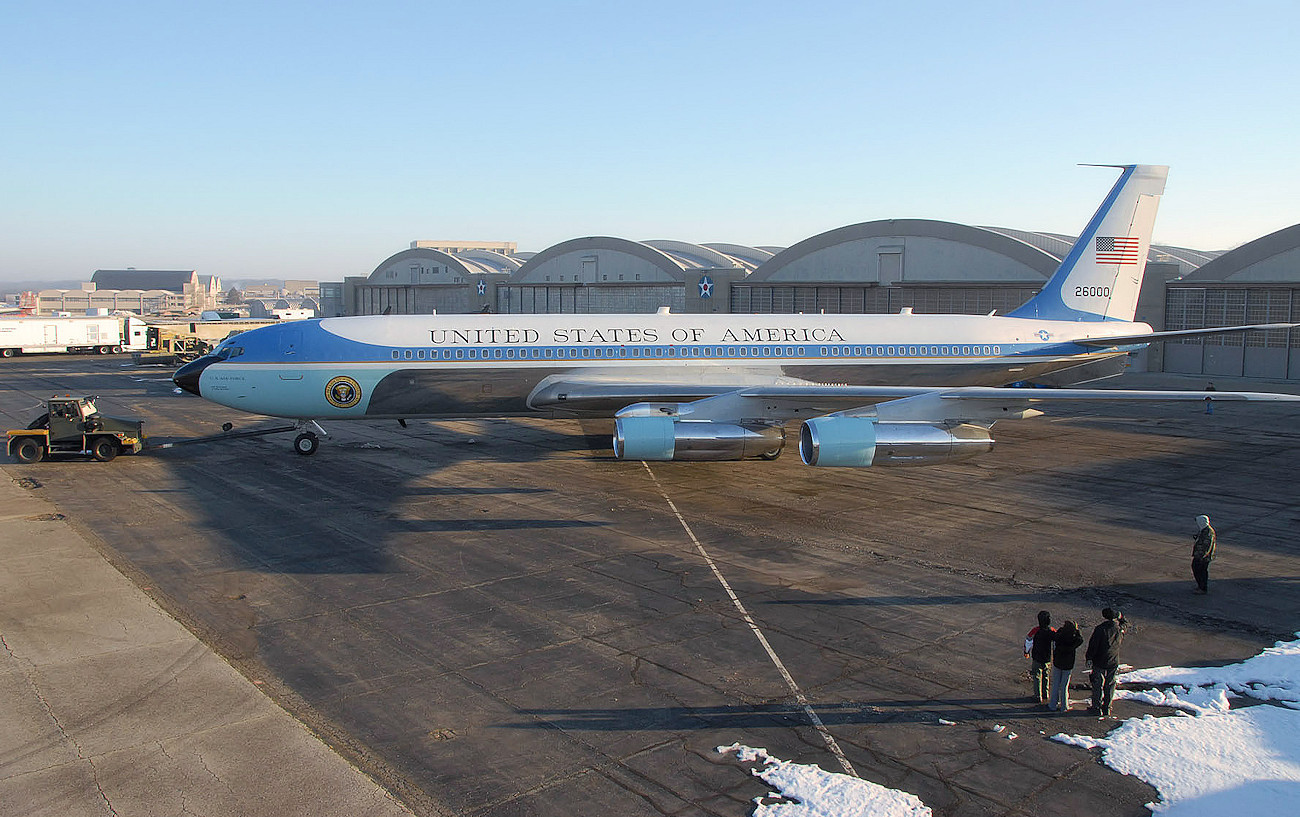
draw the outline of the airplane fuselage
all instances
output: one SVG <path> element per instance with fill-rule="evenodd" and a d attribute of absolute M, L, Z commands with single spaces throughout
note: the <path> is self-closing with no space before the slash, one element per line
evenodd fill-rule
<path fill-rule="evenodd" d="M 623 399 L 614 388 L 606 399 L 570 403 L 563 391 L 547 390 L 547 379 L 580 377 L 585 381 L 662 385 L 655 399 L 688 401 L 748 386 L 792 382 L 857 385 L 943 386 L 1000 385 L 1123 353 L 1132 346 L 1100 349 L 1076 345 L 1072 340 L 1150 332 L 1148 325 L 1115 321 L 1092 323 L 968 315 L 695 315 L 693 314 L 552 315 L 371 316 L 295 322 L 252 330 L 225 341 L 193 379 L 194 390 L 220 404 L 258 414 L 305 419 L 327 419 L 508 416 L 524 414 L 607 415 L 645 398 Z"/>

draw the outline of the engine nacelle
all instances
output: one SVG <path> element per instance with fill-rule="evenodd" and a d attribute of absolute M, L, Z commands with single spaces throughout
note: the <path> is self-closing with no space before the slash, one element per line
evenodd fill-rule
<path fill-rule="evenodd" d="M 634 416 L 616 419 L 613 443 L 615 457 L 621 459 L 658 461 L 680 460 L 687 461 L 721 461 L 751 458 L 775 459 L 781 452 L 785 442 L 785 433 L 783 427 L 758 424 L 730 424 L 696 420 L 682 420 L 671 417 Z"/>
<path fill-rule="evenodd" d="M 815 417 L 803 423 L 800 434 L 800 456 L 806 465 L 860 467 L 894 465 L 927 465 L 959 461 L 991 450 L 994 442 L 988 428 L 966 424 L 950 427 L 920 422 L 881 422 L 871 418 L 845 417 Z"/>

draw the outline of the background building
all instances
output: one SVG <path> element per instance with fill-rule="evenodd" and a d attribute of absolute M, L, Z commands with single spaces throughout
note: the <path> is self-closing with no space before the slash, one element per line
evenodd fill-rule
<path fill-rule="evenodd" d="M 1168 329 L 1188 329 L 1233 325 L 1300 321 L 1300 223 L 1263 237 L 1224 254 L 1167 285 L 1164 326 Z M 1164 371 L 1221 376 L 1236 376 L 1300 380 L 1300 330 L 1272 330 L 1166 343 Z"/>
<path fill-rule="evenodd" d="M 509 279 L 524 264 L 524 259 L 506 253 L 503 248 L 514 249 L 513 242 L 438 242 L 443 249 L 427 246 L 412 247 L 387 258 L 366 278 L 350 277 L 344 280 L 340 299 L 343 315 L 460 313 L 493 311 L 497 285 Z M 333 295 L 322 294 L 322 299 L 333 305 Z M 413 244 L 431 244 L 435 242 L 413 242 Z"/>
<path fill-rule="evenodd" d="M 91 310 L 106 310 L 111 313 L 122 311 L 145 315 L 186 311 L 186 295 L 162 289 L 113 289 L 99 290 L 94 283 L 86 283 L 77 289 L 48 289 L 37 292 L 37 314 L 48 315 L 65 312 L 75 315 L 85 315 Z"/>

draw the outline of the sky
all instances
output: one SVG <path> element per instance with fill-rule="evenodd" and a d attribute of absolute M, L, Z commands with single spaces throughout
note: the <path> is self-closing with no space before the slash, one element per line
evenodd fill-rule
<path fill-rule="evenodd" d="M 228 280 L 269 277 L 333 280 L 365 274 L 416 239 L 517 241 L 521 252 L 588 235 L 784 246 L 840 226 L 883 218 L 924 218 L 1063 233 L 1078 233 L 1114 180 L 1113 172 L 1079 163 L 1171 165 L 1155 241 L 1198 249 L 1228 249 L 1300 221 L 1300 169 L 1294 156 L 1300 109 L 1294 103 L 1300 6 L 1292 2 L 1009 3 L 751 2 L 400 2 L 81 2 L 4 4 L 0 23 L 0 280 L 86 279 L 98 268 L 193 269 Z"/>
<path fill-rule="evenodd" d="M 1147 805 L 1157 817 L 1226 817 L 1230 815 L 1276 815 L 1293 813 L 1300 788 L 1300 640 L 1278 643 L 1246 661 L 1222 667 L 1200 668 L 1160 667 L 1123 673 L 1119 681 L 1132 688 L 1118 690 L 1116 696 L 1160 707 L 1157 714 L 1123 720 L 1103 738 L 1059 732 L 1050 739 L 1086 750 L 1100 750 L 1101 761 L 1119 773 L 1135 776 L 1156 788 L 1158 799 Z M 933 811 L 914 795 L 811 765 L 786 762 L 765 751 L 738 744 L 717 747 L 718 752 L 753 766 L 752 773 L 773 787 L 771 796 L 757 799 L 751 817 L 927 817 Z M 974 727 L 987 730 L 995 740 L 1023 739 L 1000 724 Z M 964 728 L 953 721 L 938 719 L 935 728 Z M 1042 734 L 1023 737 L 1030 741 L 1048 739 Z"/>

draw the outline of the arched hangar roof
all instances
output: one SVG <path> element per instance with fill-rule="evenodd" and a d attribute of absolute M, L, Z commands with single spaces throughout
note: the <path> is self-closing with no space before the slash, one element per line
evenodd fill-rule
<path fill-rule="evenodd" d="M 701 269 L 744 268 L 736 259 L 703 245 L 671 240 L 648 240 L 641 243 L 659 250 L 673 258 L 685 269 L 696 270 Z"/>
<path fill-rule="evenodd" d="M 512 274 L 522 266 L 524 259 L 489 250 L 475 249 L 457 253 L 453 255 L 464 263 L 467 268 L 476 268 L 484 274 Z"/>
<path fill-rule="evenodd" d="M 768 260 L 783 248 L 763 248 L 724 243 L 709 243 L 702 246 L 724 254 L 734 260 L 738 265 L 750 270 L 756 268 Z"/>
<path fill-rule="evenodd" d="M 1300 282 L 1300 224 L 1296 224 L 1247 243 L 1216 258 L 1181 280 L 1187 283 L 1280 283 L 1295 284 Z"/>
<path fill-rule="evenodd" d="M 501 254 L 471 250 L 460 253 L 449 253 L 429 248 L 416 248 L 401 251 L 389 257 L 379 264 L 367 279 L 372 283 L 393 285 L 410 284 L 450 284 L 463 283 L 472 275 L 512 274 L 520 265 L 518 261 Z M 483 256 L 500 256 L 489 259 Z"/>
<path fill-rule="evenodd" d="M 641 242 L 606 236 L 576 238 L 555 245 L 529 258 L 513 276 L 512 283 L 522 284 L 619 282 L 664 283 L 684 283 L 687 269 L 713 268 L 712 260 L 723 258 L 717 252 L 697 245 L 670 241 Z M 737 266 L 729 259 L 724 259 L 728 268 Z"/>
<path fill-rule="evenodd" d="M 745 282 L 811 281 L 880 282 L 881 255 L 902 254 L 901 281 L 909 283 L 1043 283 L 1058 266 L 1060 258 L 1023 240 L 989 230 L 949 222 L 918 219 L 878 220 L 846 226 L 814 236 L 773 255 L 749 276 Z"/>

